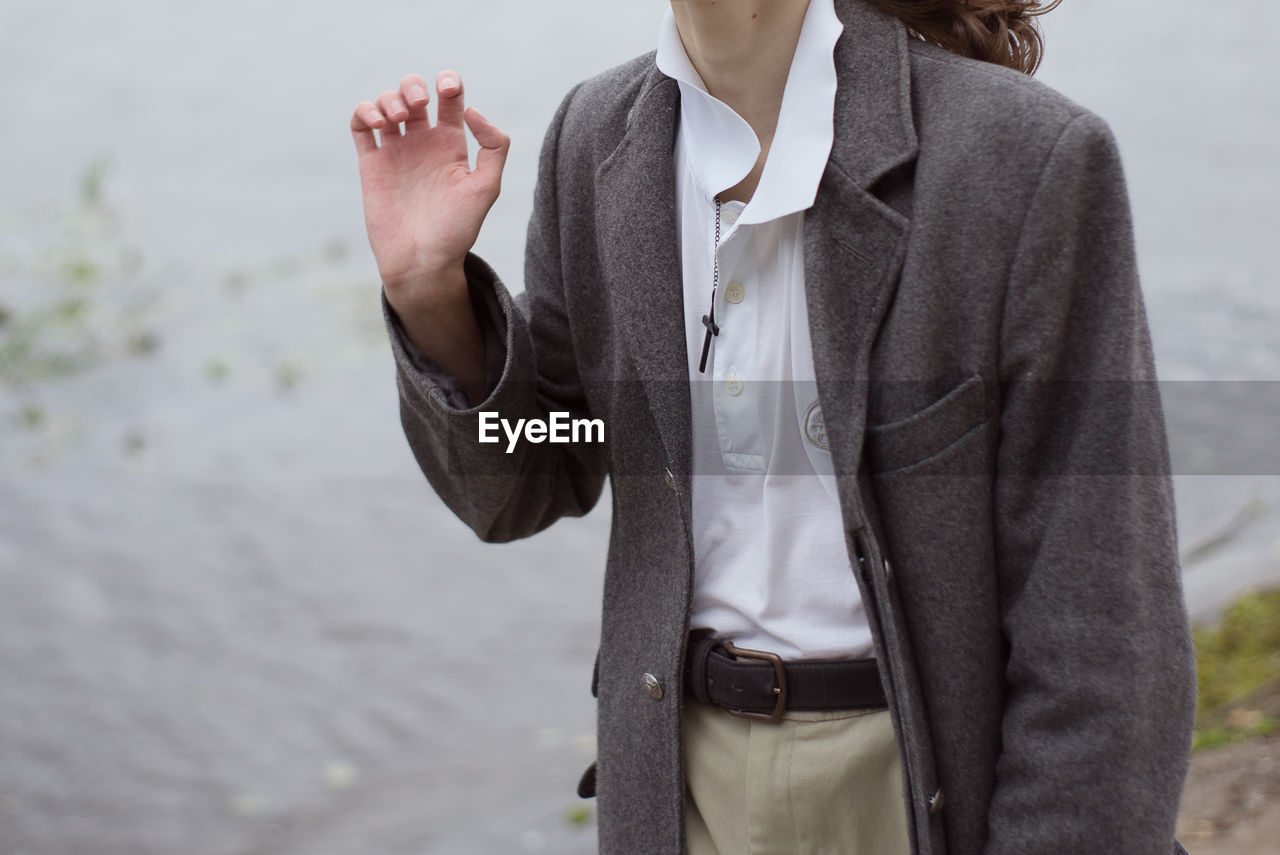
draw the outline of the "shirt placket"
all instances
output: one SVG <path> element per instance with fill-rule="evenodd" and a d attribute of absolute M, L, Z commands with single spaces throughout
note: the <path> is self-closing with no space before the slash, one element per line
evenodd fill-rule
<path fill-rule="evenodd" d="M 722 459 L 727 470 L 742 472 L 764 472 L 766 467 L 765 443 L 760 418 L 760 390 L 757 351 L 759 301 L 751 297 L 756 272 L 751 250 L 752 226 L 737 226 L 740 205 L 728 204 L 721 208 L 722 236 L 718 252 L 720 280 L 715 297 L 715 313 L 720 332 L 715 343 L 713 400 Z"/>

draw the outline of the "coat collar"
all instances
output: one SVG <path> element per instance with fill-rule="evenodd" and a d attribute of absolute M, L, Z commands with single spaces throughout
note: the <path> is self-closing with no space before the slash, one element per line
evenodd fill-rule
<path fill-rule="evenodd" d="M 865 420 L 867 367 L 874 334 L 891 299 L 904 253 L 908 221 L 868 192 L 877 179 L 916 156 L 918 145 L 911 114 L 909 60 L 905 29 L 895 19 L 858 0 L 837 0 L 837 11 L 845 30 L 835 48 L 838 79 L 835 114 L 835 139 L 813 208 L 805 214 L 806 291 L 817 381 L 837 474 L 852 477 L 858 469 Z M 679 84 L 651 66 L 630 109 L 623 139 L 597 170 L 597 223 L 604 274 L 619 307 L 618 322 L 644 387 L 672 471 L 678 475 L 687 509 L 691 452 L 689 372 L 683 322 L 683 286 L 676 225 L 673 150 L 679 110 Z M 855 489 L 846 500 L 858 502 Z"/>

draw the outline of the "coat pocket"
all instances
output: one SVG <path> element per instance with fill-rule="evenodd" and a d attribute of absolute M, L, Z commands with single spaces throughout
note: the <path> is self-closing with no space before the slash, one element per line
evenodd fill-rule
<path fill-rule="evenodd" d="M 983 378 L 974 373 L 926 407 L 904 418 L 885 423 L 868 425 L 866 439 L 867 465 L 872 473 L 885 474 L 917 466 L 940 456 L 986 421 L 986 404 Z"/>

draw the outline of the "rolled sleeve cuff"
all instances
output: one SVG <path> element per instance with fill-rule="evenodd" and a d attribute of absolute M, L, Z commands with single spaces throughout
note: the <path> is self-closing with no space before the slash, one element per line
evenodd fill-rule
<path fill-rule="evenodd" d="M 506 319 L 494 287 L 496 275 L 480 257 L 468 254 L 465 265 L 469 299 L 481 330 L 484 352 L 486 396 L 491 395 L 502 375 L 506 359 Z M 433 396 L 455 411 L 473 408 L 461 382 L 420 351 L 410 339 L 383 291 L 381 295 L 381 305 L 387 330 L 392 342 L 393 353 L 403 357 L 399 360 L 402 368 L 408 367 L 417 373 L 419 381 L 433 392 Z"/>

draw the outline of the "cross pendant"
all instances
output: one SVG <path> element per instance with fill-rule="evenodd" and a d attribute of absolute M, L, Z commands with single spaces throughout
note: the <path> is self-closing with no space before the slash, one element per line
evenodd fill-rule
<path fill-rule="evenodd" d="M 719 327 L 715 324 L 713 316 L 714 310 L 714 306 L 712 309 L 712 315 L 703 315 L 702 322 L 706 329 L 699 367 L 699 372 L 704 373 L 711 343 L 713 335 L 718 337 L 719 331 Z"/>

